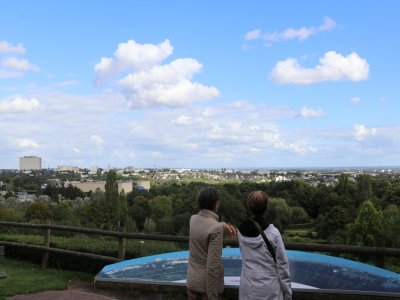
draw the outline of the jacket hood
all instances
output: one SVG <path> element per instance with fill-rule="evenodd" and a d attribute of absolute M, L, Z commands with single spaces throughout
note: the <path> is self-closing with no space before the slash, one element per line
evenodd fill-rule
<path fill-rule="evenodd" d="M 256 237 L 251 237 L 243 236 L 239 231 L 238 233 L 239 243 L 242 243 L 250 248 L 256 248 L 260 247 L 265 243 L 261 235 L 259 235 Z"/>

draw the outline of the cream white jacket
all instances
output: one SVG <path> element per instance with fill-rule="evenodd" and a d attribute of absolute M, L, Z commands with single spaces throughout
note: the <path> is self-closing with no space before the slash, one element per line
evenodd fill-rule
<path fill-rule="evenodd" d="M 207 293 L 208 299 L 211 300 L 218 299 L 218 294 L 222 293 L 224 289 L 224 271 L 221 258 L 221 254 L 223 245 L 223 241 L 224 223 L 218 221 L 218 215 L 209 210 L 203 209 L 197 214 L 192 216 L 190 221 L 189 248 L 190 249 L 187 278 L 187 287 L 192 290 L 203 293 Z"/>
<path fill-rule="evenodd" d="M 277 263 L 275 263 L 261 235 L 254 237 L 247 237 L 242 235 L 238 232 L 239 243 L 242 259 L 242 271 L 240 281 L 239 300 L 288 300 L 292 299 L 292 294 L 288 260 L 280 232 L 271 224 L 263 231 L 275 250 Z"/>

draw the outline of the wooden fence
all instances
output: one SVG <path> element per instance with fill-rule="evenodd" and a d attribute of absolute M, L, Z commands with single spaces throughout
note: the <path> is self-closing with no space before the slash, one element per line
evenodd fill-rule
<path fill-rule="evenodd" d="M 20 243 L 0 241 L 0 245 L 32 249 L 38 250 L 43 252 L 42 259 L 42 267 L 47 269 L 49 258 L 49 253 L 56 253 L 94 259 L 109 262 L 117 262 L 125 259 L 125 243 L 126 239 L 148 240 L 158 241 L 179 242 L 188 243 L 189 239 L 187 236 L 164 235 L 137 233 L 128 233 L 111 231 L 76 227 L 47 224 L 36 224 L 0 221 L 0 226 L 16 228 L 24 228 L 39 229 L 43 230 L 44 237 L 42 246 Z M 51 230 L 63 231 L 77 233 L 91 234 L 103 236 L 113 237 L 119 240 L 119 244 L 118 257 L 105 256 L 50 247 L 50 238 Z M 345 254 L 351 254 L 374 257 L 376 266 L 384 268 L 385 262 L 385 257 L 400 257 L 400 249 L 390 248 L 384 247 L 384 241 L 378 239 L 376 247 L 361 247 L 342 245 L 323 244 L 301 243 L 285 243 L 286 249 L 310 252 L 319 252 Z M 223 245 L 237 247 L 238 245 L 237 240 L 225 240 Z"/>

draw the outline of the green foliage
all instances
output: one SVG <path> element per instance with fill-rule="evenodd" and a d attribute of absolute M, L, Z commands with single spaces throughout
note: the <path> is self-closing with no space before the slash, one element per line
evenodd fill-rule
<path fill-rule="evenodd" d="M 121 212 L 121 206 L 118 189 L 118 185 L 116 179 L 116 171 L 114 170 L 109 170 L 106 175 L 105 194 L 105 202 L 109 205 L 111 205 L 112 211 L 111 209 L 112 221 L 112 228 L 118 230 L 119 230 L 120 226 Z"/>
<path fill-rule="evenodd" d="M 60 194 L 60 189 L 54 184 L 50 183 L 49 185 L 48 183 L 43 191 L 43 194 L 49 196 L 52 202 L 57 202 L 60 200 L 61 192 Z"/>
<path fill-rule="evenodd" d="M 144 224 L 146 218 L 150 217 L 151 211 L 150 213 L 150 208 L 148 199 L 142 196 L 138 196 L 133 200 L 133 204 L 128 208 L 128 215 L 137 222 L 138 229 L 140 230 L 143 228 Z"/>
<path fill-rule="evenodd" d="M 287 205 L 286 200 L 281 198 L 271 198 L 268 203 L 267 214 L 267 221 L 273 224 L 282 232 L 283 232 L 286 225 L 289 224 L 291 217 L 292 212 L 291 208 Z"/>
<path fill-rule="evenodd" d="M 348 225 L 347 230 L 347 243 L 350 244 L 360 246 L 375 246 L 375 239 L 382 237 L 383 229 L 382 224 L 383 220 L 383 216 L 381 212 L 376 209 L 371 201 L 365 201 L 361 206 L 358 214 L 356 219 L 354 223 Z"/>
<path fill-rule="evenodd" d="M 338 231 L 345 229 L 347 224 L 351 221 L 351 217 L 348 210 L 343 207 L 339 205 L 333 207 L 325 214 L 319 216 L 316 222 L 316 229 L 320 237 L 327 239 Z"/>
<path fill-rule="evenodd" d="M 173 210 L 172 203 L 172 198 L 169 196 L 157 196 L 153 198 L 148 201 L 151 214 L 151 216 L 154 220 L 158 220 L 162 219 L 166 217 L 171 217 L 172 215 L 172 208 Z"/>
<path fill-rule="evenodd" d="M 147 233 L 154 233 L 156 229 L 156 225 L 155 221 L 151 218 L 146 218 L 144 224 L 144 232 Z"/>
<path fill-rule="evenodd" d="M 120 214 L 120 226 L 122 229 L 126 228 L 126 225 L 128 216 L 127 197 L 123 189 L 119 196 Z"/>
<path fill-rule="evenodd" d="M 301 207 L 292 207 L 291 223 L 294 224 L 299 224 L 306 223 L 310 222 L 311 219 L 310 218 L 306 211 Z"/>
<path fill-rule="evenodd" d="M 85 197 L 85 193 L 77 187 L 70 184 L 65 188 L 63 187 L 61 190 L 62 196 L 66 199 L 74 200 L 75 199 L 78 197 L 83 198 Z"/>
<path fill-rule="evenodd" d="M 38 201 L 30 204 L 29 205 L 26 210 L 25 215 L 25 219 L 28 221 L 34 221 L 45 222 L 51 219 L 52 217 L 51 210 L 48 204 L 43 202 Z"/>
<path fill-rule="evenodd" d="M 15 213 L 14 209 L 10 208 L 1 207 L 0 210 L 0 220 L 3 221 L 14 221 L 15 219 Z"/>
<path fill-rule="evenodd" d="M 92 195 L 89 201 L 85 202 L 79 210 L 78 212 L 81 224 L 85 227 L 96 228 L 108 230 L 112 229 L 112 213 L 111 204 L 105 201 L 104 193 L 100 190 L 96 190 Z"/>
<path fill-rule="evenodd" d="M 359 204 L 363 203 L 368 200 L 372 200 L 372 180 L 370 175 L 366 175 L 362 174 L 364 175 L 359 175 L 357 178 L 357 186 L 358 204 Z"/>
<path fill-rule="evenodd" d="M 139 232 L 138 227 L 136 221 L 131 218 L 132 217 L 127 217 L 126 232 L 130 233 L 134 233 Z"/>
<path fill-rule="evenodd" d="M 221 219 L 228 222 L 235 224 L 239 224 L 240 222 L 246 218 L 246 210 L 242 203 L 236 199 L 228 193 L 223 189 L 222 188 L 219 192 L 220 196 L 220 201 L 219 214 L 221 215 Z"/>
<path fill-rule="evenodd" d="M 63 201 L 56 205 L 51 206 L 51 211 L 53 223 L 61 225 L 72 226 L 78 226 L 79 224 L 79 220 L 74 210 L 70 201 Z"/>
<path fill-rule="evenodd" d="M 386 246 L 391 247 L 400 248 L 400 234 L 399 236 L 400 228 L 400 208 L 394 204 L 390 204 L 383 212 L 383 232 L 386 243 Z"/>
<path fill-rule="evenodd" d="M 346 174 L 341 174 L 339 177 L 338 182 L 335 189 L 340 198 L 342 206 L 343 205 L 352 205 L 351 203 L 354 198 L 355 193 L 356 189 L 354 182 L 350 180 L 348 175 Z"/>

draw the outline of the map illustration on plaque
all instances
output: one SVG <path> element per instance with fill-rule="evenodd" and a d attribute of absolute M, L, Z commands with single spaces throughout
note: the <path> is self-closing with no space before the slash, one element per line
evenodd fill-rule
<path fill-rule="evenodd" d="M 366 291 L 390 293 L 400 293 L 400 274 L 365 264 L 349 260 L 326 255 L 287 250 L 287 254 L 289 259 L 292 284 L 292 289 L 316 289 Z M 185 285 L 189 251 L 181 251 L 144 257 L 125 261 L 105 266 L 97 275 L 95 280 L 110 281 L 116 280 L 125 282 L 170 284 L 177 285 Z M 222 259 L 224 267 L 225 286 L 236 286 L 240 285 L 241 259 L 239 248 L 223 248 Z"/>

